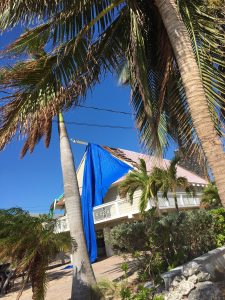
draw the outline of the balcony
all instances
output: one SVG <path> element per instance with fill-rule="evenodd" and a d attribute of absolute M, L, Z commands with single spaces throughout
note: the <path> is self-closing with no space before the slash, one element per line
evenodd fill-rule
<path fill-rule="evenodd" d="M 126 218 L 132 218 L 132 216 L 139 213 L 139 205 L 140 191 L 137 191 L 134 196 L 134 199 L 132 203 L 126 200 L 118 198 L 119 196 L 116 197 L 116 200 L 108 202 L 98 206 L 93 209 L 94 223 L 97 224 Z M 201 193 L 197 194 L 196 197 L 187 197 L 186 193 L 179 192 L 181 193 L 177 193 L 178 201 L 178 205 L 180 209 L 197 208 L 200 204 L 200 199 Z M 168 200 L 164 198 L 159 193 L 159 208 L 162 210 L 175 210 L 175 202 L 172 196 L 169 195 Z M 69 227 L 68 221 L 66 216 L 60 218 L 59 217 L 55 232 L 59 232 L 68 231 Z M 149 199 L 147 210 L 153 207 L 154 205 L 153 201 Z"/>
<path fill-rule="evenodd" d="M 57 220 L 57 221 L 54 232 L 57 233 L 69 231 L 69 225 L 68 221 L 67 216 L 61 216 L 63 217 L 59 217 Z"/>

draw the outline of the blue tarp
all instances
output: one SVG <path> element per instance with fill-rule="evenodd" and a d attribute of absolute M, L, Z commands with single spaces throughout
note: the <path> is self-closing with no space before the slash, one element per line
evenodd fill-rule
<path fill-rule="evenodd" d="M 97 248 L 96 239 L 93 216 L 93 207 L 103 204 L 102 203 L 105 195 L 111 184 L 127 173 L 132 168 L 128 165 L 120 160 L 114 157 L 107 151 L 98 145 L 94 144 L 89 144 L 87 147 L 86 158 L 84 170 L 81 201 L 82 203 L 82 214 L 84 230 L 90 260 L 93 264 L 97 257 Z"/>

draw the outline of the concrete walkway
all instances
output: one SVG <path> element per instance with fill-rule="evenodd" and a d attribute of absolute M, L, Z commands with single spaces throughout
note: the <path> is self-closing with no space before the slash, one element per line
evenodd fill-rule
<path fill-rule="evenodd" d="M 46 300 L 69 300 L 70 298 L 72 279 L 71 281 L 72 269 L 66 270 L 62 270 L 62 267 L 57 267 L 59 268 L 52 269 L 48 271 L 48 287 L 47 291 Z M 104 279 L 113 280 L 119 278 L 124 274 L 120 267 L 120 266 L 123 261 L 121 257 L 116 256 L 112 256 L 112 257 L 102 260 L 93 264 L 94 271 L 97 281 Z M 20 299 L 23 300 L 32 300 L 32 293 L 31 288 L 27 288 L 23 293 Z M 14 292 L 4 296 L 4 299 L 9 300 L 15 300 L 18 292 Z"/>

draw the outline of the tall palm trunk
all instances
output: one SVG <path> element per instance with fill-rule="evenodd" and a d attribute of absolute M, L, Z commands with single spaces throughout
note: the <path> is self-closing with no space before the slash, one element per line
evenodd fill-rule
<path fill-rule="evenodd" d="M 176 191 L 173 192 L 173 193 L 175 204 L 176 211 L 179 212 L 178 201 Z"/>
<path fill-rule="evenodd" d="M 184 24 L 175 5 L 174 0 L 155 0 L 155 5 L 157 6 L 168 34 L 179 68 L 186 94 L 188 103 L 193 121 L 194 126 L 206 157 L 209 165 L 211 169 L 217 185 L 222 204 L 225 208 L 225 154 L 222 148 L 222 144 L 217 135 L 210 114 L 199 70 L 192 48 L 191 41 Z"/>
<path fill-rule="evenodd" d="M 77 245 L 77 249 L 72 254 L 74 271 L 73 276 L 72 293 L 71 300 L 86 300 L 93 299 L 92 295 L 91 286 L 92 284 L 96 283 L 93 271 L 90 262 L 86 246 L 83 227 L 81 209 L 81 205 L 80 196 L 77 178 L 75 169 L 74 164 L 73 156 L 70 145 L 67 133 L 63 119 L 62 114 L 59 114 L 59 127 L 60 147 L 61 163 L 64 183 L 65 205 L 69 224 L 70 232 L 71 237 L 76 241 Z"/>
<path fill-rule="evenodd" d="M 158 195 L 157 193 L 154 199 L 154 200 L 156 207 L 156 211 L 159 217 L 160 216 L 162 215 L 160 210 L 159 203 Z"/>

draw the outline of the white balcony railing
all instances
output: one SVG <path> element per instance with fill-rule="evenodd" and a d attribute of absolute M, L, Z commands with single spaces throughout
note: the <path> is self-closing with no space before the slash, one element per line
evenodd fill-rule
<path fill-rule="evenodd" d="M 132 203 L 126 200 L 118 200 L 112 201 L 98 206 L 93 209 L 94 224 L 97 224 L 105 222 L 109 222 L 109 221 L 126 217 L 130 218 L 135 214 L 139 213 L 139 198 L 140 194 L 137 193 Z M 189 197 L 184 193 L 177 193 L 178 203 L 179 208 L 190 208 L 199 207 L 200 203 L 200 198 L 201 194 L 196 195 L 196 197 Z M 170 196 L 166 199 L 159 195 L 159 209 L 166 210 L 175 209 L 175 204 L 174 197 Z M 59 218 L 57 224 L 55 232 L 69 231 L 69 226 L 68 221 L 66 216 Z M 149 209 L 154 206 L 153 200 L 150 200 L 147 209 Z"/>
<path fill-rule="evenodd" d="M 55 231 L 56 233 L 69 231 L 69 225 L 68 221 L 67 216 L 61 216 L 63 217 L 59 217 L 57 220 L 56 227 L 55 226 Z"/>

